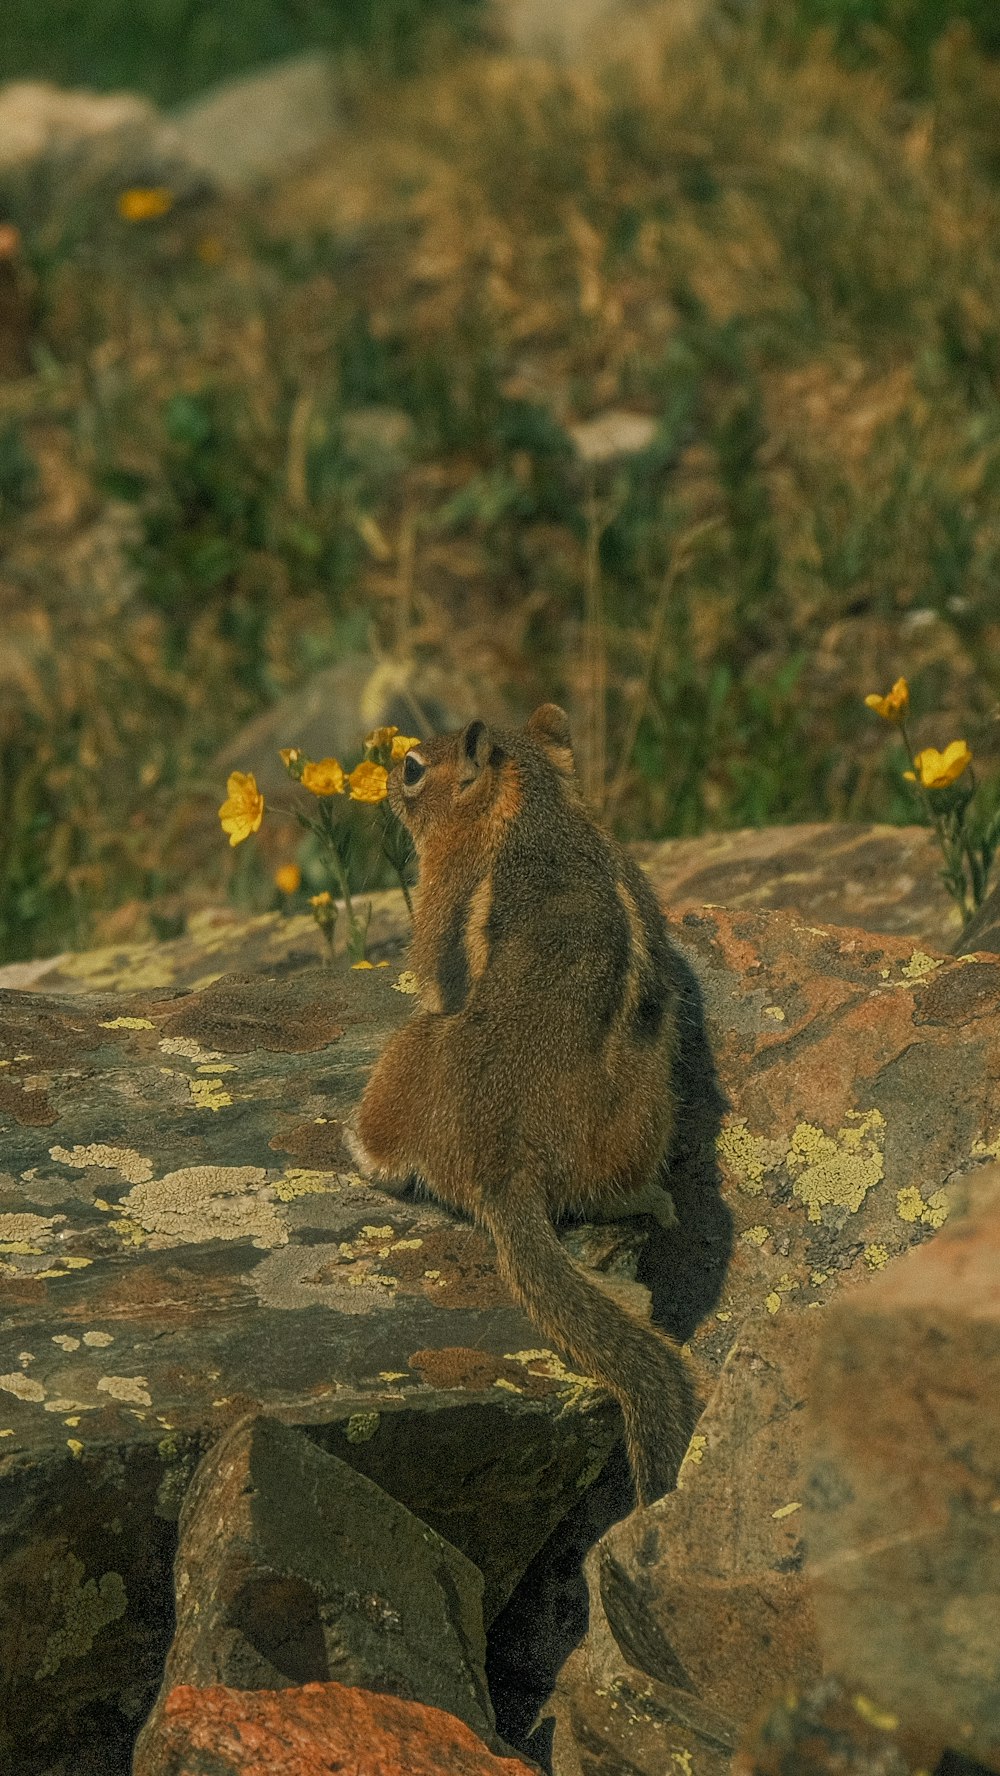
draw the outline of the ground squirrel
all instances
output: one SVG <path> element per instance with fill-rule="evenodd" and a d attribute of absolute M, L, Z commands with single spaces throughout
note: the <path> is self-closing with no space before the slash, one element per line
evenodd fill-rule
<path fill-rule="evenodd" d="M 421 879 L 411 958 L 421 987 L 421 1010 L 387 1042 L 359 1105 L 356 1141 L 367 1171 L 392 1189 L 416 1174 L 436 1197 L 485 1226 L 495 1242 L 501 1274 L 536 1325 L 581 1370 L 604 1384 L 620 1402 L 638 1499 L 648 1503 L 673 1484 L 697 1414 L 695 1388 L 677 1344 L 624 1309 L 566 1253 L 551 1224 L 565 1211 L 605 1219 L 647 1212 L 670 1224 L 673 1203 L 656 1179 L 674 1126 L 672 1073 L 677 1037 L 676 1002 L 664 919 L 641 870 L 593 819 L 577 787 L 567 717 L 556 705 L 542 705 L 519 731 L 473 722 L 461 733 L 419 744 L 390 776 L 389 801 L 413 834 Z"/>

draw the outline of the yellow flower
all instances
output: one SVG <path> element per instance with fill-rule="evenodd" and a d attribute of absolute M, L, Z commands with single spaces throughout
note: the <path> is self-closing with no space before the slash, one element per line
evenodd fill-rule
<path fill-rule="evenodd" d="M 364 739 L 363 746 L 366 751 L 375 750 L 388 745 L 400 731 L 394 726 L 384 726 L 375 729 Z"/>
<path fill-rule="evenodd" d="M 388 773 L 385 768 L 371 761 L 362 761 L 350 774 L 347 780 L 350 786 L 350 799 L 373 804 L 381 801 L 386 797 Z"/>
<path fill-rule="evenodd" d="M 897 725 L 905 720 L 909 707 L 909 692 L 908 681 L 900 676 L 885 697 L 873 693 L 864 698 L 865 704 L 886 721 Z"/>
<path fill-rule="evenodd" d="M 318 762 L 308 761 L 301 770 L 300 781 L 305 788 L 318 797 L 343 794 L 346 776 L 336 758 L 327 758 Z"/>
<path fill-rule="evenodd" d="M 329 891 L 324 891 L 311 897 L 309 903 L 313 908 L 322 908 L 333 904 L 333 898 Z"/>
<path fill-rule="evenodd" d="M 228 833 L 230 846 L 234 847 L 260 828 L 263 816 L 265 800 L 258 790 L 254 774 L 234 772 L 227 779 L 227 799 L 219 808 L 219 816 L 223 830 Z"/>
<path fill-rule="evenodd" d="M 351 965 L 353 970 L 368 970 L 373 969 L 374 964 L 367 960 L 360 960 Z"/>
<path fill-rule="evenodd" d="M 298 748 L 279 749 L 279 756 L 286 770 L 296 780 L 300 780 L 304 768 L 302 751 Z"/>
<path fill-rule="evenodd" d="M 301 885 L 302 876 L 300 867 L 293 862 L 281 866 L 275 873 L 275 884 L 281 893 L 290 895 L 296 893 Z"/>
<path fill-rule="evenodd" d="M 922 787 L 926 789 L 942 789 L 955 782 L 972 762 L 972 754 L 965 740 L 956 740 L 949 744 L 943 752 L 931 747 L 923 750 L 915 755 L 914 760 Z M 903 774 L 909 781 L 917 781 L 915 771 L 908 771 Z"/>
<path fill-rule="evenodd" d="M 128 222 L 139 222 L 162 218 L 172 209 L 175 200 L 172 192 L 167 187 L 136 187 L 120 192 L 117 202 L 118 214 Z"/>
<path fill-rule="evenodd" d="M 397 734 L 392 740 L 391 751 L 391 757 L 393 761 L 398 761 L 404 758 L 408 751 L 421 743 L 418 737 L 409 737 Z"/>

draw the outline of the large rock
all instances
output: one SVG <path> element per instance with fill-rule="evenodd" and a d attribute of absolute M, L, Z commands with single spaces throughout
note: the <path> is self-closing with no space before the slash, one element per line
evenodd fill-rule
<path fill-rule="evenodd" d="M 484 1238 L 431 1204 L 388 1199 L 354 1177 L 338 1136 L 379 1046 L 412 1004 L 394 967 L 100 994 L 0 996 L 0 1198 L 4 1309 L 0 1330 L 0 1661 L 8 1674 L 20 1770 L 82 1766 L 74 1747 L 128 1740 L 168 1644 L 173 1521 L 196 1458 L 236 1416 L 275 1409 L 392 1493 L 485 1571 L 488 1613 L 497 1608 L 578 1491 L 602 1468 L 617 1417 L 585 1379 L 569 1374 L 509 1301 Z M 948 959 L 903 939 L 814 926 L 795 915 L 707 909 L 678 916 L 672 928 L 693 972 L 684 996 L 680 1121 L 672 1181 L 682 1229 L 652 1236 L 643 1263 L 661 1321 L 691 1345 L 708 1373 L 719 1370 L 735 1340 L 752 1353 L 759 1337 L 926 1239 L 947 1216 L 950 1182 L 984 1161 L 1000 1127 L 1000 961 Z M 685 1472 L 685 1489 L 659 1509 L 693 1512 L 700 1487 L 714 1522 L 721 1507 L 712 1476 L 729 1462 L 720 1435 Z M 693 1701 L 714 1720 L 734 1704 L 706 1694 Z M 89 978 L 108 981 L 106 956 Z"/>
<path fill-rule="evenodd" d="M 732 1106 L 717 1145 L 736 1240 L 722 1291 L 690 1341 L 713 1367 L 735 1339 L 714 1397 L 695 1434 L 677 1492 L 610 1531 L 587 1561 L 592 1629 L 565 1669 L 548 1712 L 554 1722 L 558 1776 L 571 1776 L 583 1750 L 596 1770 L 614 1770 L 616 1755 L 647 1776 L 694 1754 L 707 1776 L 723 1771 L 727 1749 L 770 1691 L 818 1676 L 822 1656 L 802 1571 L 806 1473 L 802 1433 L 811 1354 L 829 1304 L 928 1239 L 946 1220 L 954 1186 L 990 1157 L 1000 1125 L 1000 962 L 949 962 L 896 939 L 805 926 L 796 918 L 707 911 L 682 916 L 676 927 L 701 978 L 719 1076 Z M 681 1175 L 673 1183 L 683 1224 L 692 1214 Z M 859 1396 L 845 1389 L 845 1414 Z"/>
<path fill-rule="evenodd" d="M 959 918 L 940 881 L 940 859 L 931 834 L 925 828 L 846 824 L 775 827 L 632 846 L 664 905 L 677 911 L 706 905 L 796 912 L 812 923 L 838 924 L 918 938 L 932 950 L 949 950 L 957 940 Z M 66 992 L 151 986 L 191 986 L 231 970 L 288 972 L 315 963 L 322 947 L 310 915 L 265 914 L 250 918 L 225 905 L 191 911 L 183 937 L 166 942 L 129 942 L 0 968 L 0 987 Z M 307 686 L 247 726 L 216 760 L 220 785 L 229 769 L 251 769 L 266 796 L 288 789 L 276 749 L 292 740 L 317 757 L 331 751 L 349 756 L 362 729 L 390 719 L 408 725 L 413 714 L 405 699 L 414 690 L 424 705 L 461 695 L 461 689 L 430 677 L 416 684 L 392 671 L 372 673 L 369 663 L 358 657 L 316 674 Z M 408 921 L 400 894 L 369 895 L 373 908 L 368 951 L 375 958 L 400 955 L 408 936 Z M 442 714 L 443 725 L 459 725 L 465 703 Z M 337 937 L 343 954 L 343 920 Z"/>
<path fill-rule="evenodd" d="M 808 1412 L 810 1481 L 806 1491 L 809 1570 L 821 1640 L 828 1664 L 852 1688 L 864 1689 L 880 1712 L 920 1736 L 932 1755 L 950 1745 L 1000 1770 L 1000 1167 L 970 1187 L 969 1212 L 930 1243 L 832 1307 L 823 1326 Z"/>
<path fill-rule="evenodd" d="M 367 1478 L 275 1419 L 255 1418 L 235 1427 L 204 1457 L 184 1502 L 175 1570 L 177 1621 L 157 1706 L 139 1745 L 160 1734 L 162 1703 L 177 1685 L 272 1689 L 330 1679 L 431 1705 L 457 1716 L 500 1751 L 486 1682 L 481 1572 L 468 1559 Z"/>
<path fill-rule="evenodd" d="M 920 938 L 933 949 L 949 949 L 959 940 L 961 917 L 941 881 L 941 856 L 932 832 L 927 827 L 845 823 L 802 824 L 706 834 L 698 838 L 638 844 L 633 848 L 667 906 L 710 905 L 796 911 L 814 923 L 833 924 Z"/>
<path fill-rule="evenodd" d="M 318 52 L 310 52 L 220 84 L 170 115 L 172 134 L 185 159 L 223 189 L 250 191 L 258 183 L 281 175 L 314 152 L 336 130 L 341 120 L 333 66 L 328 56 Z"/>
<path fill-rule="evenodd" d="M 498 1280 L 486 1238 L 429 1203 L 390 1200 L 355 1176 L 338 1134 L 381 1041 L 413 1005 L 393 970 L 371 970 L 104 999 L 4 994 L 0 1008 L 0 1218 L 0 1658 L 12 1701 L 0 1725 L 4 1756 L 23 1772 L 75 1767 L 82 1746 L 104 1746 L 113 1773 L 157 1682 L 170 1634 L 170 1573 L 179 1504 L 201 1452 L 238 1416 L 276 1410 L 389 1490 L 484 1571 L 488 1615 L 500 1606 L 539 1547 L 606 1458 L 619 1429 L 612 1405 L 547 1351 Z"/>
<path fill-rule="evenodd" d="M 333 1682 L 310 1684 L 274 1692 L 179 1686 L 166 1698 L 160 1735 L 146 1746 L 134 1769 L 135 1776 L 261 1776 L 332 1776 L 332 1772 L 364 1772 L 364 1776 L 538 1776 L 521 1759 L 496 1757 L 463 1723 L 437 1709 Z"/>

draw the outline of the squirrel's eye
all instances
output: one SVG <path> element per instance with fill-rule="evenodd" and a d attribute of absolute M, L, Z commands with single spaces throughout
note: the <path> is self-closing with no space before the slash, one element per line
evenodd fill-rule
<path fill-rule="evenodd" d="M 412 749 L 406 755 L 403 763 L 402 778 L 404 787 L 412 788 L 421 780 L 426 770 L 426 765 Z"/>

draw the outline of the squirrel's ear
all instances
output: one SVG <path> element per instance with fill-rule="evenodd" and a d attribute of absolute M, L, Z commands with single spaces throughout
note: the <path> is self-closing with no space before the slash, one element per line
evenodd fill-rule
<path fill-rule="evenodd" d="M 538 707 L 528 719 L 526 729 L 540 746 L 554 767 L 564 776 L 571 777 L 575 769 L 568 716 L 563 709 L 554 703 L 547 703 Z"/>
<path fill-rule="evenodd" d="M 478 718 L 468 724 L 459 737 L 458 748 L 458 782 L 463 785 L 472 782 L 489 760 L 493 747 L 493 740 L 486 723 Z"/>

